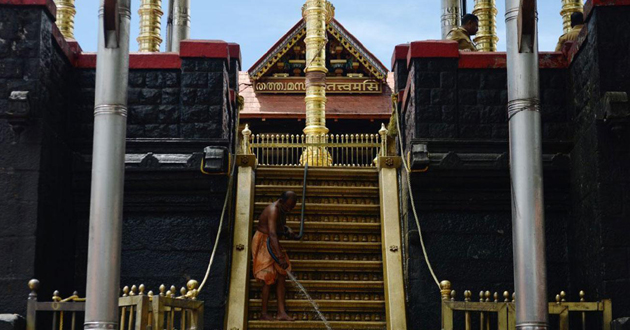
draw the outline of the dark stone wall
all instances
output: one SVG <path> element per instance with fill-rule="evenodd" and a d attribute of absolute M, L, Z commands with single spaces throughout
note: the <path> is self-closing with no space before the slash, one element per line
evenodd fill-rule
<path fill-rule="evenodd" d="M 463 290 L 472 290 L 474 300 L 480 290 L 493 292 L 513 291 L 512 237 L 509 170 L 508 165 L 507 74 L 505 69 L 458 69 L 458 59 L 419 58 L 413 59 L 409 71 L 408 97 L 401 113 L 403 130 L 402 135 L 407 151 L 415 144 L 426 144 L 431 160 L 428 172 L 412 174 L 412 188 L 428 254 L 439 280 L 450 280 L 462 300 Z M 541 74 L 541 100 L 542 104 L 544 151 L 547 156 L 545 166 L 545 188 L 548 280 L 550 302 L 560 290 L 570 291 L 567 245 L 567 224 L 569 220 L 569 168 L 551 160 L 555 154 L 568 153 L 572 134 L 568 110 L 567 69 L 542 69 Z M 411 329 L 438 329 L 440 322 L 440 291 L 431 276 L 424 260 L 413 213 L 408 209 L 407 222 L 404 226 L 408 245 L 406 268 L 409 324 Z"/>
<path fill-rule="evenodd" d="M 0 6 L 0 91 L 0 203 L 0 285 L 0 312 L 25 313 L 28 290 L 26 284 L 30 278 L 38 277 L 42 282 L 41 290 L 51 293 L 54 288 L 70 293 L 73 287 L 74 251 L 74 219 L 70 213 L 70 152 L 65 126 L 69 96 L 72 92 L 72 84 L 69 78 L 70 65 L 53 38 L 52 32 L 54 19 L 43 7 L 24 7 Z M 20 133 L 13 130 L 6 114 L 9 107 L 9 95 L 14 91 L 28 91 L 32 113 L 29 121 Z"/>
<path fill-rule="evenodd" d="M 227 187 L 226 175 L 206 176 L 199 171 L 200 162 L 196 161 L 177 169 L 169 168 L 168 164 L 142 164 L 138 167 L 127 166 L 125 186 L 125 202 L 123 218 L 123 240 L 121 286 L 144 285 L 156 294 L 161 284 L 177 286 L 177 292 L 189 279 L 203 280 L 219 226 L 220 216 Z M 219 146 L 232 149 L 231 139 L 235 128 L 234 106 L 229 98 L 229 67 L 225 60 L 217 59 L 182 58 L 182 70 L 130 69 L 128 100 L 129 105 L 127 154 L 187 154 L 202 153 L 205 146 Z M 79 221 L 76 278 L 79 288 L 85 288 L 88 236 L 91 154 L 93 128 L 94 86 L 95 73 L 93 69 L 83 69 L 76 72 L 81 91 L 74 117 L 69 119 L 68 126 L 81 129 L 73 129 L 76 148 L 74 186 L 74 207 Z M 222 329 L 229 278 L 231 212 L 227 211 L 224 222 L 223 233 L 208 281 L 199 298 L 205 303 L 205 328 L 210 329 Z"/>
<path fill-rule="evenodd" d="M 607 106 L 604 95 L 609 92 L 621 92 L 630 93 L 630 85 L 628 81 L 630 57 L 630 36 L 627 32 L 630 25 L 625 18 L 630 14 L 630 7 L 596 7 L 587 24 L 588 34 L 570 68 L 573 97 L 575 132 L 574 147 L 571 153 L 572 179 L 572 220 L 569 225 L 569 246 L 571 265 L 571 277 L 576 287 L 583 288 L 591 298 L 610 298 L 613 302 L 613 318 L 630 315 L 630 297 L 625 293 L 630 292 L 630 242 L 627 237 L 630 232 L 630 171 L 628 165 L 630 158 L 628 126 L 627 121 L 618 123 L 613 120 L 604 120 Z M 627 103 L 619 105 L 625 109 L 627 115 L 630 107 Z"/>

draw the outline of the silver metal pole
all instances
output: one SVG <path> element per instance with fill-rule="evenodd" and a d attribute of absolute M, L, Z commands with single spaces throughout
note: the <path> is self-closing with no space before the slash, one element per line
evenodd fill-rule
<path fill-rule="evenodd" d="M 172 52 L 172 42 L 173 26 L 174 0 L 168 0 L 168 10 L 167 21 L 166 40 L 166 44 L 165 51 L 168 52 Z"/>
<path fill-rule="evenodd" d="M 441 0 L 441 5 L 442 15 L 441 17 L 442 39 L 446 39 L 449 32 L 454 28 L 458 27 L 460 24 L 462 14 L 461 16 L 460 0 Z"/>
<path fill-rule="evenodd" d="M 90 218 L 85 319 L 84 329 L 118 329 L 118 298 L 119 294 L 124 174 L 124 166 L 127 112 L 127 87 L 129 66 L 130 0 L 101 0 L 99 12 L 99 38 L 96 73 L 93 155 Z"/>
<path fill-rule="evenodd" d="M 190 8 L 190 0 L 174 0 L 173 11 L 173 23 L 172 32 L 171 47 L 171 51 L 175 52 L 179 52 L 180 48 L 180 42 L 183 40 L 190 39 L 190 25 L 191 21 Z"/>
<path fill-rule="evenodd" d="M 548 330 L 548 312 L 545 249 L 545 233 L 543 187 L 541 128 L 539 85 L 539 63 L 538 52 L 536 0 L 506 0 L 507 51 L 508 75 L 508 111 L 510 131 L 510 154 L 512 194 L 513 243 L 516 301 L 516 328 L 523 330 Z"/>

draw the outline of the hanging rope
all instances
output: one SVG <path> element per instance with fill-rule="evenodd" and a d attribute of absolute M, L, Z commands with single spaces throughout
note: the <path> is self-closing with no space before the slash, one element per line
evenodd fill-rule
<path fill-rule="evenodd" d="M 421 227 L 419 219 L 415 205 L 415 201 L 411 187 L 410 172 L 411 172 L 409 167 L 404 156 L 403 155 L 402 161 L 405 172 L 405 176 L 410 199 L 411 201 L 412 212 L 414 216 L 415 222 L 418 229 L 418 233 L 425 261 L 432 276 L 439 289 L 441 289 L 440 283 L 436 275 L 430 262 L 423 238 Z M 394 103 L 394 107 L 396 114 L 396 123 L 398 131 L 399 137 L 398 139 L 401 153 L 403 153 L 404 148 L 401 136 L 402 132 L 400 125 L 400 117 L 398 108 L 398 104 L 397 99 Z"/>

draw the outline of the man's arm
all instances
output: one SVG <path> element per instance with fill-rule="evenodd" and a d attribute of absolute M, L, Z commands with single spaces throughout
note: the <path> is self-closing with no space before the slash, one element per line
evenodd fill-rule
<path fill-rule="evenodd" d="M 268 231 L 272 250 L 274 254 L 278 259 L 280 266 L 284 269 L 288 268 L 288 264 L 280 246 L 278 236 L 277 230 L 277 226 L 279 215 L 276 208 L 272 208 L 272 209 L 268 216 Z"/>
<path fill-rule="evenodd" d="M 562 49 L 563 45 L 565 41 L 565 38 L 566 34 L 564 34 L 560 37 L 555 50 L 556 52 L 560 52 Z"/>

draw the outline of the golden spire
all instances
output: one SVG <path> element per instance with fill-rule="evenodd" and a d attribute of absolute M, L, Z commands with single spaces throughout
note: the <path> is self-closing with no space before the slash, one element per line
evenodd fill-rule
<path fill-rule="evenodd" d="M 477 47 L 480 51 L 489 52 L 493 52 L 497 50 L 497 44 L 499 39 L 497 33 L 496 23 L 497 21 L 496 17 L 498 12 L 496 8 L 496 0 L 475 0 L 475 6 L 473 12 L 479 19 L 479 30 L 474 39 L 475 43 L 477 43 Z"/>
<path fill-rule="evenodd" d="M 161 18 L 163 14 L 161 7 L 161 0 L 142 0 L 139 11 L 138 12 L 140 16 L 140 33 L 137 39 L 139 46 L 139 52 L 159 52 L 162 40 L 161 35 Z"/>
<path fill-rule="evenodd" d="M 560 13 L 563 18 L 563 33 L 568 33 L 571 29 L 571 15 L 576 12 L 583 12 L 583 4 L 582 0 L 562 0 L 562 9 Z"/>
<path fill-rule="evenodd" d="M 324 143 L 328 132 L 325 115 L 326 103 L 326 75 L 328 71 L 326 67 L 326 58 L 327 32 L 326 25 L 334 18 L 334 6 L 326 0 L 307 0 L 303 8 L 303 16 L 306 22 L 306 66 L 305 70 L 306 78 L 306 126 L 304 130 L 308 143 Z M 332 159 L 326 149 L 322 147 L 310 147 L 305 150 L 301 160 L 302 164 L 307 163 L 312 166 L 326 166 L 332 164 Z"/>
<path fill-rule="evenodd" d="M 67 39 L 74 39 L 74 20 L 76 12 L 75 6 L 74 4 L 75 0 L 54 0 L 57 8 L 56 19 L 56 23 L 59 29 L 63 36 Z"/>

